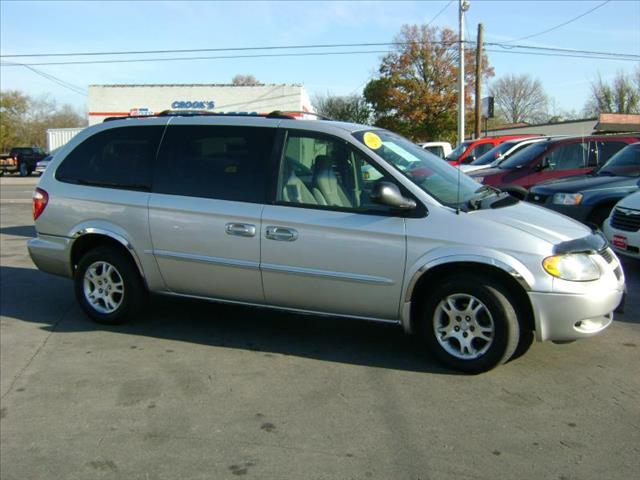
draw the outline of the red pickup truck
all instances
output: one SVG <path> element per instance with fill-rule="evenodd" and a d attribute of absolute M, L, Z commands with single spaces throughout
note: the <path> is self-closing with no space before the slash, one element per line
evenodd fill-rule
<path fill-rule="evenodd" d="M 46 157 L 46 155 L 42 148 L 36 147 L 15 147 L 7 154 L 0 154 L 0 174 L 16 172 L 21 176 L 29 176 L 35 171 L 38 160 L 39 161 Z"/>

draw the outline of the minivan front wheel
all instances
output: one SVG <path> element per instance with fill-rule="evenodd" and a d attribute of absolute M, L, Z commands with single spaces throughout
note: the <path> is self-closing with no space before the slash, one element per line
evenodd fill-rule
<path fill-rule="evenodd" d="M 105 246 L 92 249 L 82 257 L 75 272 L 74 280 L 76 297 L 85 313 L 98 322 L 108 324 L 118 324 L 126 322 L 141 311 L 144 301 L 145 289 L 136 268 L 125 254 L 112 247 Z"/>
<path fill-rule="evenodd" d="M 503 286 L 493 280 L 474 275 L 457 275 L 446 278 L 426 300 L 422 311 L 421 328 L 427 344 L 438 359 L 448 366 L 461 371 L 476 373 L 486 371 L 509 360 L 517 348 L 520 331 L 515 309 L 509 298 L 509 293 Z"/>

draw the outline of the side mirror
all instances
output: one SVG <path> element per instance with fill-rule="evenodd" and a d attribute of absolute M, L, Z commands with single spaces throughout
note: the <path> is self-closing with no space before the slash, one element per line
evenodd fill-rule
<path fill-rule="evenodd" d="M 417 206 L 415 201 L 404 197 L 397 186 L 392 183 L 383 181 L 375 184 L 373 189 L 370 195 L 370 199 L 375 203 L 388 206 L 399 209 L 408 210 L 413 209 Z"/>
<path fill-rule="evenodd" d="M 549 168 L 549 161 L 547 157 L 544 157 L 541 162 L 536 166 L 535 170 L 537 171 L 541 171 L 546 169 Z"/>

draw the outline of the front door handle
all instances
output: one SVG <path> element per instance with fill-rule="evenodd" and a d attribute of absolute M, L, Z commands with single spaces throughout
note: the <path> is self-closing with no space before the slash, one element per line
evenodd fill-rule
<path fill-rule="evenodd" d="M 238 223 L 227 223 L 225 226 L 225 232 L 229 235 L 248 237 L 254 237 L 256 233 L 256 229 L 255 225 L 250 224 Z"/>
<path fill-rule="evenodd" d="M 280 241 L 295 241 L 298 237 L 298 233 L 296 230 L 289 228 L 277 226 L 267 226 L 266 231 L 265 238 Z"/>

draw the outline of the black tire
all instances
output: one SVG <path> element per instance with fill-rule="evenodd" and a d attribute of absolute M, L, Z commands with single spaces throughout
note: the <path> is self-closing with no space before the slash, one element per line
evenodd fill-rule
<path fill-rule="evenodd" d="M 87 252 L 81 259 L 74 275 L 74 288 L 77 300 L 84 311 L 89 317 L 99 323 L 114 325 L 124 323 L 134 318 L 141 313 L 145 305 L 147 294 L 145 286 L 137 269 L 130 257 L 125 253 L 113 247 L 107 246 L 101 246 Z M 105 262 L 114 267 L 117 274 L 116 278 L 120 278 L 123 285 L 123 293 L 114 297 L 120 301 L 114 311 L 102 312 L 91 304 L 85 293 L 85 275 L 88 268 L 100 262 Z M 108 309 L 104 301 L 98 308 L 102 307 Z"/>
<path fill-rule="evenodd" d="M 606 206 L 601 206 L 595 209 L 589 216 L 586 223 L 593 227 L 597 227 L 601 232 L 605 220 L 607 219 L 613 208 L 613 205 Z"/>
<path fill-rule="evenodd" d="M 21 162 L 19 166 L 19 174 L 21 177 L 25 177 L 29 175 L 29 171 L 27 166 L 26 163 L 22 162 Z"/>
<path fill-rule="evenodd" d="M 421 333 L 429 348 L 442 363 L 451 368 L 468 373 L 479 373 L 487 371 L 508 361 L 515 352 L 519 342 L 520 330 L 515 308 L 509 299 L 508 290 L 494 280 L 471 274 L 456 274 L 443 279 L 431 292 L 430 296 L 425 300 L 420 312 L 419 324 Z M 452 314 L 455 318 L 442 327 L 442 321 L 447 322 L 448 314 L 440 306 L 443 301 L 454 296 L 454 307 L 461 309 L 478 305 L 474 302 L 481 302 L 483 307 L 478 312 L 476 322 L 464 313 L 460 315 Z M 436 325 L 445 330 L 450 326 L 457 331 L 449 335 L 471 337 L 469 347 L 478 350 L 475 354 L 468 349 L 468 354 L 462 350 L 462 343 L 456 338 L 439 340 L 436 330 Z M 482 328 L 491 330 L 491 342 L 478 337 L 478 333 Z M 463 303 L 473 297 L 473 302 Z"/>

